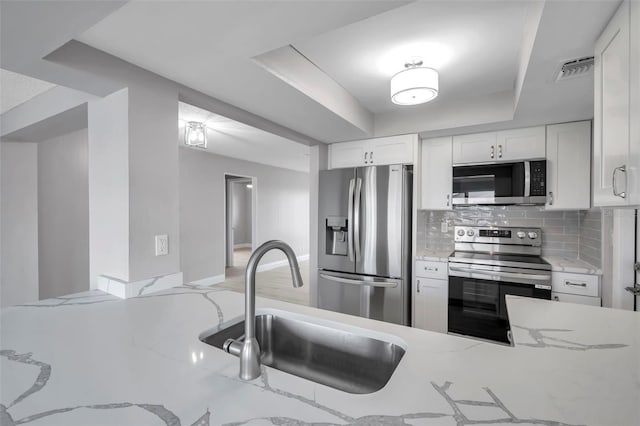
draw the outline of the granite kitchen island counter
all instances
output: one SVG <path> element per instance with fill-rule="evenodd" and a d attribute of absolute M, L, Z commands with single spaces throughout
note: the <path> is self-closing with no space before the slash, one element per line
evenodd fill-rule
<path fill-rule="evenodd" d="M 640 314 L 512 297 L 507 300 L 517 346 L 510 347 L 425 331 L 259 298 L 256 306 L 285 310 L 391 334 L 406 342 L 407 351 L 387 385 L 379 392 L 358 395 L 346 393 L 266 367 L 261 377 L 249 383 L 238 379 L 238 358 L 198 341 L 201 331 L 244 314 L 243 295 L 210 287 L 186 286 L 122 301 L 98 290 L 1 310 L 0 356 L 1 369 L 0 425 L 284 425 L 330 424 L 345 425 L 410 425 L 523 424 L 559 425 L 563 424 L 636 425 L 640 418 Z"/>

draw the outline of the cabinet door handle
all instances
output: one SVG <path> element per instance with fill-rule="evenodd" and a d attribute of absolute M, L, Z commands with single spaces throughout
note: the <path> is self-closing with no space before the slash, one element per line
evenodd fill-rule
<path fill-rule="evenodd" d="M 420 293 L 420 282 L 421 281 L 417 280 L 417 293 Z"/>
<path fill-rule="evenodd" d="M 364 155 L 364 163 L 367 164 L 368 164 L 367 158 L 369 153 L 367 152 L 365 152 Z"/>
<path fill-rule="evenodd" d="M 495 155 L 495 146 L 493 145 L 492 144 L 491 149 L 490 158 L 493 159 L 494 159 Z"/>
<path fill-rule="evenodd" d="M 621 192 L 617 192 L 617 181 L 616 176 L 618 171 L 619 171 L 625 174 L 625 179 L 626 177 L 626 165 L 624 165 L 614 168 L 612 178 L 612 187 L 614 196 L 617 196 L 622 198 L 626 198 L 626 193 L 625 191 Z"/>
<path fill-rule="evenodd" d="M 567 280 L 565 280 L 565 285 L 577 287 L 587 287 L 587 285 L 585 282 L 577 283 L 572 282 Z"/>
<path fill-rule="evenodd" d="M 549 205 L 553 205 L 553 193 L 551 190 L 549 193 Z"/>
<path fill-rule="evenodd" d="M 447 194 L 446 197 L 446 206 L 449 207 L 450 205 L 450 194 Z"/>
<path fill-rule="evenodd" d="M 498 145 L 498 157 L 501 158 L 502 158 L 502 145 L 500 145 L 502 144 Z"/>
<path fill-rule="evenodd" d="M 373 164 L 373 153 L 372 150 L 369 154 L 370 163 Z"/>

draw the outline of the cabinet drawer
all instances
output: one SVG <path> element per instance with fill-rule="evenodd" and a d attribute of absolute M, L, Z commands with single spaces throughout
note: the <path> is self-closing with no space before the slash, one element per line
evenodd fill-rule
<path fill-rule="evenodd" d="M 597 297 L 599 296 L 599 276 L 595 275 L 576 274 L 568 273 L 558 273 L 554 272 L 552 275 L 552 292 Z"/>
<path fill-rule="evenodd" d="M 448 275 L 448 263 L 444 262 L 426 261 L 416 261 L 416 265 L 415 276 L 420 277 L 440 279 L 447 279 Z"/>
<path fill-rule="evenodd" d="M 552 292 L 552 300 L 557 301 L 569 303 L 573 303 L 586 305 L 597 306 L 601 306 L 601 298 L 597 297 L 576 295 L 572 294 L 567 294 Z"/>

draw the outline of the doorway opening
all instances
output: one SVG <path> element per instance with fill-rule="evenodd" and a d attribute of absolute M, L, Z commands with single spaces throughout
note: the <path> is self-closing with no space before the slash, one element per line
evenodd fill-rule
<path fill-rule="evenodd" d="M 257 181 L 255 177 L 230 174 L 225 174 L 225 278 L 240 276 L 244 273 L 251 253 L 255 246 L 256 236 L 256 208 Z"/>

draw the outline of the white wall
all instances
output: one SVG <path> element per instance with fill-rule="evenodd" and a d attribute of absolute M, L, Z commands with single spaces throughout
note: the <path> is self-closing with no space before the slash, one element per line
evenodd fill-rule
<path fill-rule="evenodd" d="M 89 223 L 87 129 L 38 143 L 38 215 L 39 277 L 39 298 L 44 299 L 89 290 Z"/>
<path fill-rule="evenodd" d="M 215 155 L 187 148 L 181 148 L 179 153 L 180 163 L 180 210 L 181 266 L 186 282 L 212 277 L 224 274 L 224 234 L 225 230 L 224 211 L 224 201 L 225 173 L 243 176 L 253 176 L 257 178 L 257 209 L 257 229 L 255 239 L 258 245 L 270 239 L 280 239 L 290 244 L 298 256 L 309 254 L 309 178 L 308 174 Z M 284 259 L 284 255 L 274 251 L 264 257 L 261 264 L 272 262 Z"/>
<path fill-rule="evenodd" d="M 328 149 L 327 145 L 322 144 L 311 147 L 310 152 L 310 180 L 309 189 L 310 193 L 309 202 L 310 221 L 309 225 L 310 243 L 310 254 L 309 267 L 310 271 L 309 283 L 310 305 L 317 306 L 317 286 L 318 250 L 319 234 L 318 225 L 318 212 L 319 208 L 318 204 L 319 178 L 319 174 L 321 170 L 326 170 L 328 163 Z"/>
<path fill-rule="evenodd" d="M 179 199 L 179 178 L 178 147 L 176 143 L 178 136 L 178 90 L 159 78 L 153 78 L 149 75 L 138 85 L 131 85 L 128 90 L 129 94 L 129 211 L 130 281 L 134 281 L 180 272 Z M 169 254 L 164 256 L 155 256 L 155 235 L 167 234 L 169 238 Z"/>
<path fill-rule="evenodd" d="M 0 307 L 38 301 L 38 239 L 37 154 L 37 145 L 33 143 L 16 143 L 2 142 L 0 148 L 1 192 L 1 240 L 0 261 L 2 262 L 0 288 Z"/>
<path fill-rule="evenodd" d="M 128 90 L 124 89 L 102 99 L 89 102 L 88 115 L 89 202 L 90 226 L 90 288 L 97 288 L 97 275 L 108 274 L 113 277 L 128 281 L 129 276 L 129 201 L 128 182 L 129 178 L 128 147 Z"/>
<path fill-rule="evenodd" d="M 178 93 L 176 88 L 151 74 L 145 73 L 145 77 L 124 89 L 99 100 L 90 101 L 88 111 L 89 135 L 90 241 L 90 276 L 92 289 L 96 284 L 97 276 L 104 275 L 128 282 L 132 282 L 179 272 L 180 262 L 178 171 Z M 162 256 L 155 256 L 155 236 L 164 234 L 169 237 L 169 253 Z"/>

